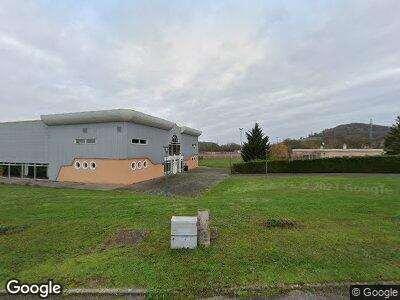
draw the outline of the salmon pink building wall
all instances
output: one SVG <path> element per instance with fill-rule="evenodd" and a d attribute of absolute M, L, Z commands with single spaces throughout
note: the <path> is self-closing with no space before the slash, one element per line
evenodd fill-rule
<path fill-rule="evenodd" d="M 147 158 L 121 159 L 106 159 L 84 158 L 79 158 L 74 160 L 73 165 L 62 166 L 58 176 L 57 181 L 110 184 L 116 184 L 127 185 L 163 176 L 164 174 L 164 166 L 161 164 L 155 164 Z M 75 167 L 76 161 L 81 164 L 80 170 Z M 132 162 L 136 162 L 136 169 L 132 170 Z M 90 163 L 95 162 L 95 169 L 91 169 Z M 88 168 L 84 169 L 83 167 L 85 162 L 88 164 Z M 139 170 L 138 165 L 140 161 L 141 167 Z"/>
<path fill-rule="evenodd" d="M 164 168 L 163 164 L 157 164 L 146 158 L 118 159 L 107 159 L 85 158 L 75 158 L 72 165 L 62 166 L 60 170 L 56 181 L 69 182 L 91 183 L 106 184 L 115 184 L 128 185 L 164 176 Z M 185 161 L 185 163 L 190 169 L 198 168 L 198 157 L 192 155 L 190 159 Z M 136 163 L 136 167 L 133 171 L 132 162 Z M 78 162 L 80 164 L 80 168 L 75 167 Z M 94 169 L 92 163 L 96 164 Z M 139 169 L 139 163 L 141 167 Z"/>
<path fill-rule="evenodd" d="M 191 156 L 189 160 L 185 161 L 185 162 L 188 166 L 189 170 L 192 169 L 194 169 L 198 167 L 198 156 L 196 155 L 192 155 L 194 156 Z"/>

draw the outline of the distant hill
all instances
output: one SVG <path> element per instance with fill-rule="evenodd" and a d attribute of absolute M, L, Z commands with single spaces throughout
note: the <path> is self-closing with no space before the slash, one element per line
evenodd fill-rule
<path fill-rule="evenodd" d="M 220 151 L 220 146 L 216 143 L 212 142 L 208 142 L 200 141 L 198 142 L 199 152 L 213 152 Z"/>
<path fill-rule="evenodd" d="M 390 128 L 390 126 L 372 125 L 372 139 L 370 139 L 370 124 L 360 123 L 351 123 L 349 124 L 345 124 L 339 125 L 333 128 L 324 129 L 319 133 L 311 133 L 307 138 L 293 139 L 287 139 L 283 142 L 288 146 L 289 149 L 302 148 L 308 149 L 315 148 L 320 148 L 323 142 L 325 148 L 342 148 L 344 143 L 349 148 L 383 148 L 384 139 Z M 208 151 L 231 151 L 240 149 L 240 145 L 236 144 L 219 145 L 213 142 L 199 142 L 199 152 Z"/>
<path fill-rule="evenodd" d="M 370 132 L 370 128 L 371 128 L 370 124 L 358 123 L 351 123 L 347 124 L 339 125 L 333 128 L 323 130 L 321 133 L 317 133 L 309 136 L 312 137 L 320 137 L 329 138 L 329 137 L 333 138 L 334 136 L 341 137 L 350 137 L 369 138 Z M 372 125 L 372 138 L 377 139 L 384 139 L 385 136 L 390 129 L 390 126 Z"/>
<path fill-rule="evenodd" d="M 234 143 L 230 143 L 223 145 L 218 145 L 217 143 L 211 142 L 207 142 L 199 141 L 198 146 L 199 144 L 199 152 L 222 152 L 231 151 L 240 150 L 240 145 Z"/>
<path fill-rule="evenodd" d="M 370 140 L 370 133 L 371 125 L 362 123 L 351 123 L 336 126 L 336 127 L 323 130 L 319 133 L 312 133 L 306 138 L 302 138 L 298 140 L 286 140 L 285 143 L 287 143 L 290 148 L 318 148 L 324 143 L 324 148 L 339 148 L 346 144 L 348 148 L 382 148 L 383 146 L 384 139 L 390 128 L 390 126 L 372 125 L 372 137 Z"/>

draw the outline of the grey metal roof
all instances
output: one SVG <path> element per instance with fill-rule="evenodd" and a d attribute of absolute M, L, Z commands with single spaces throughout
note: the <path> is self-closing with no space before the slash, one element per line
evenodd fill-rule
<path fill-rule="evenodd" d="M 174 123 L 166 120 L 148 115 L 134 110 L 126 109 L 115 109 L 113 110 L 93 111 L 70 113 L 41 115 L 41 120 L 48 126 L 64 125 L 81 124 L 100 123 L 115 122 L 130 122 L 149 126 L 167 130 L 172 130 Z"/>
<path fill-rule="evenodd" d="M 181 133 L 190 135 L 198 137 L 199 136 L 203 133 L 202 132 L 198 130 L 185 126 L 180 126 L 181 130 Z"/>

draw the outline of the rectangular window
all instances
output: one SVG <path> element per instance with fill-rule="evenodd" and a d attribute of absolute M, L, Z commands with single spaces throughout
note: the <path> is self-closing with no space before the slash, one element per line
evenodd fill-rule
<path fill-rule="evenodd" d="M 179 155 L 181 153 L 180 150 L 180 144 L 178 143 L 171 143 L 169 146 L 169 155 Z"/>
<path fill-rule="evenodd" d="M 131 141 L 132 144 L 145 145 L 149 144 L 148 143 L 148 140 L 147 139 L 143 139 L 133 138 Z"/>
<path fill-rule="evenodd" d="M 78 138 L 80 139 L 75 139 L 75 144 L 94 144 L 96 143 L 96 139 L 95 138 L 83 139 Z"/>
<path fill-rule="evenodd" d="M 86 142 L 86 140 L 84 139 L 75 139 L 75 144 L 85 144 Z"/>
<path fill-rule="evenodd" d="M 82 132 L 85 133 L 87 133 L 88 129 L 86 128 L 82 128 Z"/>
<path fill-rule="evenodd" d="M 120 126 L 117 127 L 117 132 L 120 133 L 122 132 L 122 127 Z"/>

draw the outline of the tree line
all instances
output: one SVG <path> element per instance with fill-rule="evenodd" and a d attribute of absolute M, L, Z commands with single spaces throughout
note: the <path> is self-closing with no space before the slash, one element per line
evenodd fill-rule
<path fill-rule="evenodd" d="M 323 142 L 319 138 L 318 134 L 310 135 L 309 139 L 301 140 L 292 140 L 288 139 L 281 143 L 270 145 L 268 136 L 264 134 L 259 124 L 255 122 L 255 126 L 250 131 L 245 133 L 247 141 L 243 145 L 241 155 L 244 161 L 260 160 L 271 159 L 285 159 L 289 158 L 290 150 L 296 148 L 305 148 L 316 149 L 320 148 Z M 396 155 L 400 154 L 400 116 L 398 116 L 395 122 L 386 134 L 382 143 L 387 155 Z M 241 146 L 237 144 L 233 143 L 222 145 L 210 142 L 199 142 L 199 148 L 200 152 L 206 151 L 221 152 L 230 152 L 240 150 Z"/>

